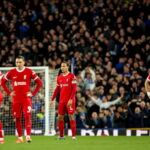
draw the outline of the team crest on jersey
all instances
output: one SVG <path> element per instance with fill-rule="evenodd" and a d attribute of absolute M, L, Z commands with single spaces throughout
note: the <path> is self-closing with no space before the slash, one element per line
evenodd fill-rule
<path fill-rule="evenodd" d="M 26 79 L 27 75 L 24 75 L 24 79 Z"/>

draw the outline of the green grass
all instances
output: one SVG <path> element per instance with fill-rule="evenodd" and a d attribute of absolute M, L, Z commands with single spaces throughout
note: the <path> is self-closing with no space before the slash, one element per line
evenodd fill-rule
<path fill-rule="evenodd" d="M 148 136 L 143 136 L 139 137 L 133 136 L 132 137 L 122 136 L 115 137 L 111 136 L 103 136 L 99 137 L 93 136 L 94 137 L 88 136 L 84 136 L 86 137 L 80 136 L 79 137 L 78 135 L 77 140 L 72 140 L 71 137 L 66 137 L 66 139 L 64 140 L 56 140 L 56 137 L 38 136 L 32 136 L 32 143 L 26 143 L 16 144 L 15 142 L 17 138 L 18 137 L 12 136 L 6 136 L 5 139 L 5 144 L 1 144 L 0 146 L 0 150 L 145 150 L 145 149 L 149 150 L 150 148 L 150 137 Z"/>

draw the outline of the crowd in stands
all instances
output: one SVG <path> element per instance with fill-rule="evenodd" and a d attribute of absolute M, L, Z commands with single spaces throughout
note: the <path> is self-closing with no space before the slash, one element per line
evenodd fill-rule
<path fill-rule="evenodd" d="M 144 83 L 147 76 L 150 72 L 150 16 L 149 12 L 150 4 L 150 0 L 64 0 L 36 0 L 32 1 L 28 0 L 4 0 L 0 2 L 0 64 L 2 67 L 13 66 L 16 56 L 23 55 L 27 61 L 26 66 L 41 66 L 46 65 L 51 69 L 55 69 L 59 68 L 62 61 L 67 60 L 71 61 L 71 57 L 75 59 L 75 75 L 77 76 L 78 84 L 76 97 L 77 101 L 77 109 L 76 114 L 77 128 L 127 128 L 150 127 L 150 101 L 145 93 Z M 34 111 L 38 111 L 38 107 L 33 103 L 33 107 Z"/>

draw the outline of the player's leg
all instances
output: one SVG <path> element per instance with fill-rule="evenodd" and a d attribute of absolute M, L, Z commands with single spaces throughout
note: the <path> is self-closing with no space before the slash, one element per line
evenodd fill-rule
<path fill-rule="evenodd" d="M 76 120 L 74 118 L 74 114 L 69 114 L 70 126 L 72 133 L 72 139 L 76 139 Z"/>
<path fill-rule="evenodd" d="M 2 133 L 3 127 L 1 120 L 0 123 L 0 144 L 4 144 L 5 141 L 4 140 L 3 131 Z"/>
<path fill-rule="evenodd" d="M 59 139 L 60 137 L 60 139 L 64 139 L 64 120 L 65 108 L 65 104 L 63 103 L 59 103 L 58 108 L 58 127 L 60 135 Z"/>
<path fill-rule="evenodd" d="M 74 116 L 75 110 L 75 102 L 73 102 L 71 106 L 68 107 L 67 105 L 67 107 L 68 115 L 69 113 L 70 126 L 72 133 L 72 139 L 76 139 L 76 121 Z"/>
<path fill-rule="evenodd" d="M 18 135 L 18 141 L 17 139 L 16 143 L 23 143 L 22 130 L 22 119 L 21 114 L 19 118 L 18 116 L 16 119 L 16 128 Z"/>
<path fill-rule="evenodd" d="M 12 114 L 16 121 L 15 120 L 16 125 L 16 129 L 18 134 L 18 141 L 17 139 L 16 143 L 23 143 L 22 130 L 22 116 L 21 118 L 22 110 L 22 105 L 19 103 L 13 103 L 12 108 Z"/>
<path fill-rule="evenodd" d="M 30 100 L 28 100 L 28 103 L 23 106 L 23 109 L 25 121 L 26 136 L 26 142 L 30 143 L 31 141 L 32 143 L 32 140 L 30 136 L 31 134 L 31 128 L 32 124 L 31 117 L 31 111 L 32 109 Z"/>
<path fill-rule="evenodd" d="M 58 115 L 58 123 L 59 135 L 60 133 L 59 137 L 62 138 L 64 137 L 64 115 Z"/>

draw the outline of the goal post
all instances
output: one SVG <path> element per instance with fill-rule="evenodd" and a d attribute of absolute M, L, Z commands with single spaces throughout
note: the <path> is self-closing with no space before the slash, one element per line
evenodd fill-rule
<path fill-rule="evenodd" d="M 58 70 L 48 70 L 50 69 L 46 66 L 37 66 L 35 67 L 26 67 L 35 71 L 38 76 L 42 79 L 43 85 L 39 92 L 37 93 L 35 97 L 32 98 L 32 106 L 35 106 L 35 109 L 32 109 L 33 113 L 32 114 L 32 127 L 31 134 L 39 134 L 48 136 L 50 134 L 50 130 L 51 128 L 55 128 L 55 106 L 52 107 L 54 108 L 50 108 L 49 104 L 50 100 L 50 96 L 51 97 L 56 85 L 56 78 L 58 74 Z M 11 106 L 10 101 L 9 103 L 10 97 L 6 94 L 5 94 L 5 98 L 3 104 L 0 108 L 0 115 L 3 121 L 4 125 L 4 132 L 6 135 L 10 135 L 15 134 L 14 128 L 15 130 L 14 121 L 14 120 L 11 115 Z M 11 69 L 16 68 L 14 67 L 0 67 L 0 71 L 4 74 L 10 70 Z M 35 85 L 34 82 L 31 82 L 31 89 L 33 89 Z M 1 89 L 3 93 L 4 92 L 2 88 Z M 8 84 L 10 84 L 11 85 L 9 80 Z"/>

